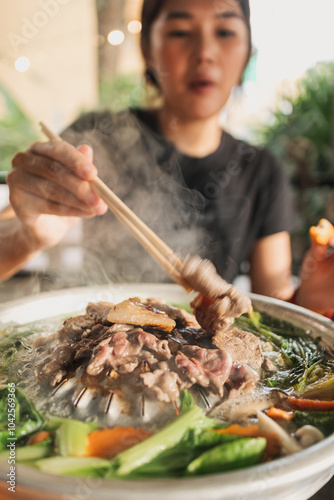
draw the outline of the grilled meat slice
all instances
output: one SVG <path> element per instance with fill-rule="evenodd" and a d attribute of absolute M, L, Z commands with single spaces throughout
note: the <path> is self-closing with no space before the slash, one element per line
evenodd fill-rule
<path fill-rule="evenodd" d="M 232 365 L 232 359 L 230 355 L 227 351 L 216 349 L 206 349 L 195 346 L 184 346 L 175 357 L 175 362 L 178 369 L 189 378 L 192 383 L 197 383 L 204 387 L 209 387 L 221 396 L 224 394 L 224 383 L 228 380 Z"/>
<path fill-rule="evenodd" d="M 64 323 L 62 328 L 59 330 L 58 335 L 59 339 L 63 340 L 66 339 L 71 340 L 75 340 L 79 339 L 84 332 L 91 329 L 96 323 L 94 318 L 87 314 L 85 315 L 81 315 L 67 319 Z"/>
<path fill-rule="evenodd" d="M 235 361 L 232 363 L 232 367 L 229 379 L 227 384 L 230 390 L 229 396 L 230 398 L 235 397 L 239 395 L 241 391 L 246 392 L 250 391 L 254 389 L 256 383 L 259 379 L 259 376 L 255 370 L 251 367 L 247 365 Z"/>
<path fill-rule="evenodd" d="M 127 300 L 115 305 L 108 314 L 107 319 L 112 323 L 124 323 L 134 325 L 158 328 L 165 331 L 172 331 L 176 324 L 174 320 L 170 318 L 165 312 L 161 312 L 150 306 L 141 303 L 137 298 Z"/>
<path fill-rule="evenodd" d="M 245 363 L 253 367 L 254 369 L 259 370 L 263 362 L 264 358 L 261 347 L 260 341 L 254 334 L 239 329 L 234 326 L 226 331 L 216 334 L 213 338 L 213 343 L 220 349 L 226 349 L 231 355 L 234 361 Z"/>
<path fill-rule="evenodd" d="M 108 314 L 110 310 L 114 305 L 113 303 L 104 301 L 102 301 L 95 303 L 89 302 L 86 308 L 86 312 L 95 319 L 96 322 L 105 325 L 110 325 L 110 323 L 107 318 Z"/>
<path fill-rule="evenodd" d="M 35 375 L 38 381 L 43 382 L 49 383 L 51 386 L 55 386 L 58 382 L 60 382 L 67 372 L 66 368 L 72 364 L 75 354 L 75 347 L 70 345 L 65 344 L 61 344 L 40 363 L 36 367 L 35 371 Z"/>
<path fill-rule="evenodd" d="M 175 320 L 176 324 L 176 327 L 181 327 L 200 328 L 200 326 L 196 319 L 194 315 L 189 313 L 185 310 L 181 308 L 177 308 L 169 305 L 162 300 L 152 298 L 141 301 L 144 304 L 153 307 L 155 310 L 166 313 L 171 319 Z"/>
<path fill-rule="evenodd" d="M 152 372 L 147 372 L 140 375 L 143 381 L 144 385 L 154 393 L 160 401 L 167 402 L 176 401 L 180 395 L 179 390 L 185 386 L 185 385 L 181 380 L 178 374 L 174 371 L 169 370 L 168 365 L 162 362 L 159 367 Z"/>
<path fill-rule="evenodd" d="M 97 345 L 93 352 L 92 357 L 86 370 L 89 375 L 97 375 L 102 372 L 105 367 L 111 367 L 120 373 L 131 372 L 144 360 L 157 363 L 159 359 L 164 360 L 171 358 L 171 354 L 167 340 L 160 340 L 154 335 L 144 331 L 140 328 L 135 328 L 127 332 L 123 331 L 113 332 L 110 337 L 105 339 Z M 147 356 L 147 352 L 152 353 L 154 356 Z"/>

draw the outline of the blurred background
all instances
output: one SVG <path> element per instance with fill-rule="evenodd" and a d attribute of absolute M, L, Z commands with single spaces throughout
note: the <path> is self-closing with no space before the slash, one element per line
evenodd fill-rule
<path fill-rule="evenodd" d="M 147 94 L 142 76 L 143 64 L 139 48 L 141 0 L 17 0 L 13 2 L 1 2 L 0 10 L 0 209 L 9 203 L 5 177 L 6 173 L 11 167 L 11 159 L 16 151 L 25 149 L 33 140 L 41 139 L 37 124 L 41 120 L 58 133 L 80 114 L 88 110 L 107 107 L 117 111 L 131 105 L 145 104 Z M 297 275 L 301 257 L 308 246 L 308 228 L 323 216 L 334 222 L 334 33 L 332 25 L 334 17 L 334 0 L 250 0 L 253 37 L 253 55 L 244 76 L 243 85 L 235 90 L 221 115 L 222 125 L 234 135 L 260 145 L 266 145 L 281 159 L 291 180 L 299 217 L 297 230 L 293 236 L 294 271 Z M 80 270 L 80 226 L 60 246 L 38 257 L 27 266 L 26 272 L 47 271 L 50 277 L 60 267 L 73 271 Z"/>

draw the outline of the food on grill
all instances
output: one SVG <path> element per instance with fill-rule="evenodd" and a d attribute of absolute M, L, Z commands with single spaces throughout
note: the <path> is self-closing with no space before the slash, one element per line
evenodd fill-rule
<path fill-rule="evenodd" d="M 116 305 L 104 302 L 88 305 L 86 314 L 66 320 L 60 330 L 53 336 L 51 344 L 40 347 L 40 351 L 44 351 L 44 355 L 36 367 L 35 374 L 39 382 L 50 384 L 53 387 L 81 367 L 84 371 L 86 388 L 92 385 L 108 391 L 121 391 L 125 386 L 130 387 L 135 391 L 144 391 L 147 396 L 166 402 L 176 401 L 180 395 L 180 390 L 187 389 L 196 384 L 222 397 L 227 388 L 234 392 L 253 389 L 260 376 L 253 368 L 260 368 L 263 358 L 259 341 L 253 334 L 244 332 L 243 349 L 236 347 L 230 350 L 214 344 L 189 313 L 153 299 L 143 300 L 133 298 Z M 244 347 L 251 353 L 258 352 L 258 360 L 245 355 Z"/>
<path fill-rule="evenodd" d="M 228 471 L 257 464 L 299 451 L 322 440 L 334 431 L 334 363 L 332 355 L 311 333 L 263 312 L 255 311 L 239 316 L 241 309 L 249 310 L 249 303 L 240 296 L 233 325 L 228 327 L 231 320 L 208 333 L 193 315 L 162 300 L 132 298 L 117 304 L 107 302 L 89 303 L 84 314 L 66 319 L 58 330 L 28 326 L 0 339 L 3 382 L 11 381 L 0 393 L 0 459 L 8 461 L 7 445 L 11 438 L 8 428 L 7 402 L 11 401 L 16 415 L 15 442 L 17 463 L 28 464 L 46 473 L 123 479 L 188 476 Z M 198 289 L 202 307 L 225 297 L 214 297 L 214 287 L 209 291 L 202 282 Z M 227 301 L 232 306 L 233 289 Z M 233 317 L 230 308 L 226 316 Z"/>
<path fill-rule="evenodd" d="M 158 328 L 162 330 L 170 332 L 176 325 L 175 321 L 166 314 L 166 312 L 160 311 L 147 304 L 144 304 L 139 301 L 134 299 L 126 300 L 117 305 L 111 306 L 110 310 L 107 316 L 107 320 L 111 323 L 121 323 L 137 325 L 141 326 Z"/>
<path fill-rule="evenodd" d="M 218 348 L 227 350 L 235 361 L 248 364 L 258 371 L 263 364 L 264 358 L 261 346 L 260 340 L 253 334 L 235 327 L 232 327 L 226 331 L 216 334 L 213 338 L 213 342 Z"/>

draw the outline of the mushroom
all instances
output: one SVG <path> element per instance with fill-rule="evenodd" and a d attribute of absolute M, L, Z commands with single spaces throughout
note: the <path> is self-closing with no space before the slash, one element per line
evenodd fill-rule
<path fill-rule="evenodd" d="M 305 425 L 301 427 L 295 432 L 295 437 L 296 437 L 303 448 L 306 448 L 324 439 L 324 435 L 323 434 L 319 429 L 311 425 Z"/>

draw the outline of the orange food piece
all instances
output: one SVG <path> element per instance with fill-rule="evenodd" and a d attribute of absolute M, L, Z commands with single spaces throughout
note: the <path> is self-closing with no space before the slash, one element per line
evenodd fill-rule
<path fill-rule="evenodd" d="M 317 226 L 313 226 L 309 229 L 309 233 L 312 241 L 315 243 L 323 245 L 329 245 L 330 241 L 334 235 L 334 228 L 332 224 L 326 219 L 321 219 Z"/>
<path fill-rule="evenodd" d="M 113 428 L 107 428 L 100 430 L 95 430 L 88 435 L 87 453 L 86 456 L 92 456 L 109 459 L 121 452 L 126 450 L 150 437 L 152 434 L 140 428 L 126 427 L 115 427 Z"/>
<path fill-rule="evenodd" d="M 291 420 L 295 417 L 294 416 L 293 412 L 284 411 L 284 410 L 275 407 L 271 407 L 267 412 L 266 415 L 272 418 L 281 418 L 285 420 Z"/>
<path fill-rule="evenodd" d="M 280 455 L 281 450 L 281 446 L 278 437 L 275 433 L 271 433 L 261 430 L 258 425 L 245 426 L 241 426 L 237 424 L 234 424 L 226 428 L 214 430 L 214 432 L 222 434 L 227 434 L 236 435 L 244 437 L 263 437 L 267 439 L 266 447 L 264 451 L 264 459 L 275 457 Z"/>
<path fill-rule="evenodd" d="M 40 431 L 31 437 L 28 443 L 29 445 L 33 445 L 38 444 L 44 441 L 50 437 L 50 433 L 46 431 Z"/>
<path fill-rule="evenodd" d="M 292 397 L 288 397 L 287 401 L 293 408 L 301 411 L 305 410 L 320 411 L 334 411 L 334 400 L 319 400 L 305 399 Z"/>

